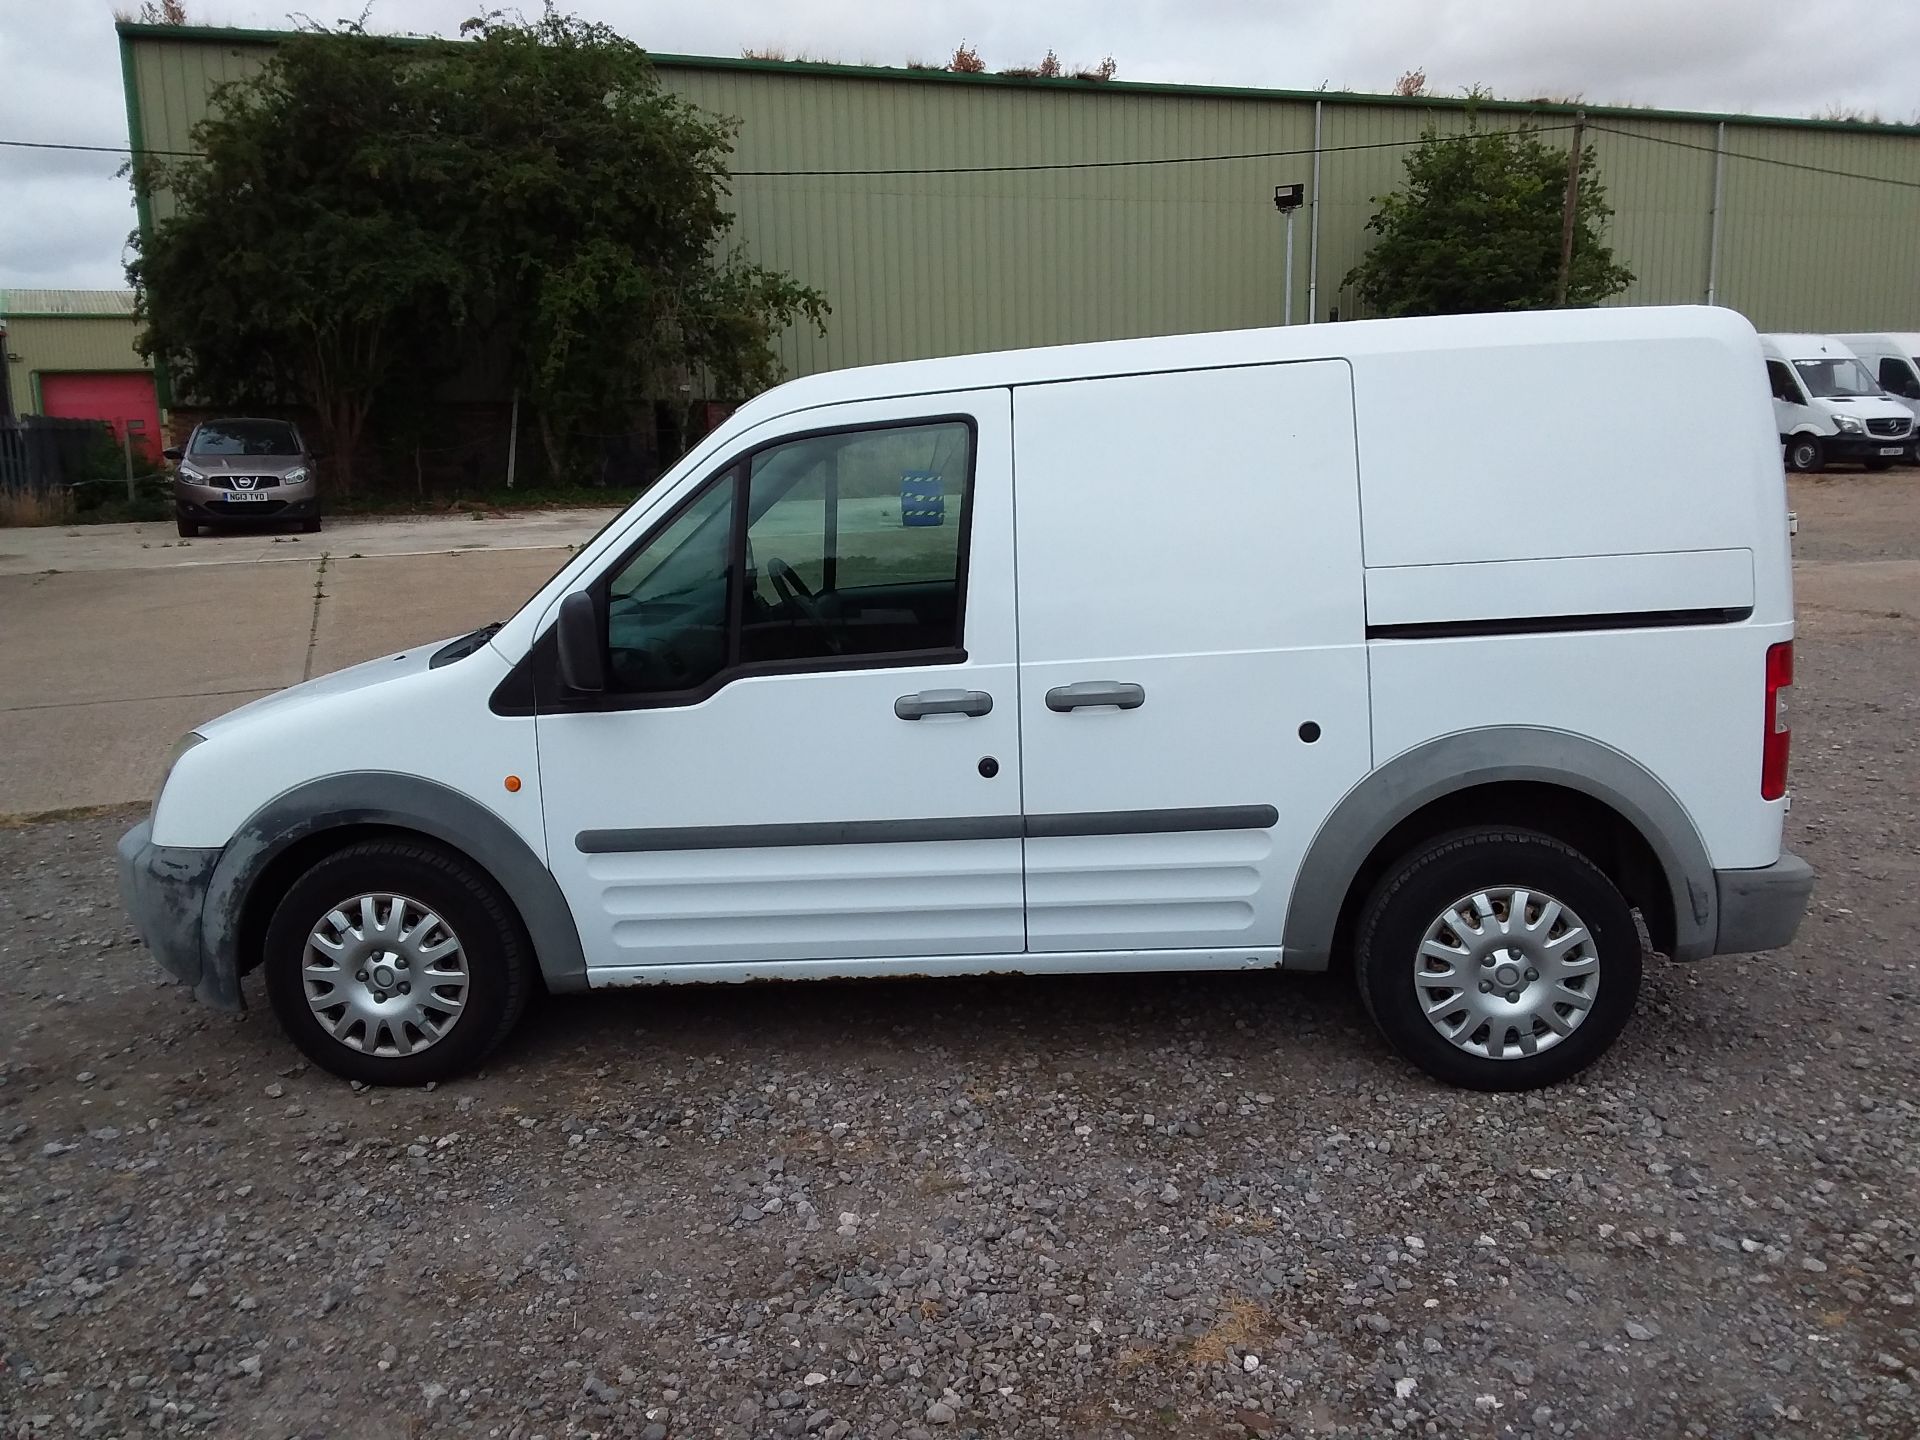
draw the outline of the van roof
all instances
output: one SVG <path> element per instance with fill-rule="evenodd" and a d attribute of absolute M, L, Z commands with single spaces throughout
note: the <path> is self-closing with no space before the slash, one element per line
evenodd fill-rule
<path fill-rule="evenodd" d="M 819 373 L 790 381 L 748 402 L 737 414 L 750 422 L 830 403 L 1098 377 L 1293 361 L 1541 344 L 1703 339 L 1752 353 L 1756 332 L 1740 313 L 1720 307 L 1688 306 L 1624 307 L 1355 321 L 1154 337 L 916 360 Z"/>
<path fill-rule="evenodd" d="M 1839 336 L 1807 333 L 1767 333 L 1759 337 L 1764 347 L 1788 358 L 1808 358 L 1824 355 L 1851 355 L 1852 351 Z"/>
<path fill-rule="evenodd" d="M 1850 345 L 1882 343 L 1907 356 L 1920 356 L 1920 332 L 1872 332 L 1847 334 L 1836 337 Z"/>

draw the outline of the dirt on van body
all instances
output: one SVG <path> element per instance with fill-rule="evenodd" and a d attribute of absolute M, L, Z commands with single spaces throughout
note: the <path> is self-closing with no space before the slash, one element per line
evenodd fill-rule
<path fill-rule="evenodd" d="M 1798 483 L 1801 614 L 1791 841 L 1821 873 L 1796 947 L 1771 957 L 1651 964 L 1638 1017 L 1614 1052 L 1576 1083 L 1525 1096 L 1442 1090 L 1387 1054 L 1340 979 L 1260 975 L 846 984 L 622 992 L 545 1003 L 481 1075 L 427 1090 L 357 1091 L 300 1063 L 250 980 L 247 1016 L 211 1013 L 162 980 L 117 909 L 110 847 L 132 812 L 0 830 L 0 1436 L 692 1436 L 1913 1436 L 1920 1420 L 1920 483 L 1908 472 Z M 1685 705 L 1684 696 L 1633 693 L 1629 676 L 1572 677 L 1602 704 Z"/>

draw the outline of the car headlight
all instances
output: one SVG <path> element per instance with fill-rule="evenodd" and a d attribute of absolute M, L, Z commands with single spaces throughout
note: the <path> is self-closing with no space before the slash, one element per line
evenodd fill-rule
<path fill-rule="evenodd" d="M 208 476 L 184 461 L 179 463 L 177 472 L 180 479 L 194 483 L 205 483 Z"/>
<path fill-rule="evenodd" d="M 156 808 L 174 769 L 181 758 L 190 750 L 205 741 L 205 737 L 195 732 L 188 732 L 179 739 L 168 755 L 163 768 L 160 784 L 155 792 L 155 804 Z"/>
<path fill-rule="evenodd" d="M 1857 434 L 1864 433 L 1864 427 L 1861 421 L 1852 417 L 1842 415 L 1836 417 L 1836 424 L 1840 433 L 1847 434 Z"/>
<path fill-rule="evenodd" d="M 283 483 L 287 485 L 296 485 L 306 482 L 310 476 L 310 471 L 305 467 L 298 467 L 285 473 L 283 477 Z"/>

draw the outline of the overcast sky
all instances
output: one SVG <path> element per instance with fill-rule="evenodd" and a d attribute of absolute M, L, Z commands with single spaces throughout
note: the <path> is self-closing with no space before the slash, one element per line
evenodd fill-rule
<path fill-rule="evenodd" d="M 570 9 L 608 22 L 649 49 L 736 56 L 744 45 L 822 59 L 887 64 L 945 56 L 964 37 L 993 69 L 1035 61 L 1051 45 L 1068 63 L 1091 63 L 1110 53 L 1122 79 L 1384 91 L 1407 68 L 1423 67 L 1436 94 L 1482 83 L 1507 96 L 1580 95 L 1591 101 L 1804 116 L 1836 104 L 1910 122 L 1920 106 L 1920 5 L 1909 0 L 1326 0 L 897 0 L 891 5 L 870 0 L 576 0 Z M 112 11 L 108 0 L 0 0 L 0 138 L 125 145 L 127 130 Z M 123 285 L 122 248 L 135 219 L 116 156 L 0 149 L 0 287 Z M 283 28 L 290 9 L 325 21 L 360 13 L 361 0 L 186 0 L 195 23 Z M 374 0 L 371 24 L 396 32 L 453 34 L 462 18 L 507 0 Z"/>

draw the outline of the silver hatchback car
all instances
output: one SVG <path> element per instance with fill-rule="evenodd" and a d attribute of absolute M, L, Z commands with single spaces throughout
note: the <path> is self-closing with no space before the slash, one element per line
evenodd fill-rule
<path fill-rule="evenodd" d="M 204 421 L 195 427 L 184 447 L 167 449 L 164 456 L 178 465 L 173 485 L 178 533 L 182 536 L 196 536 L 204 525 L 297 521 L 305 532 L 317 532 L 321 525 L 314 452 L 309 449 L 294 423 L 281 419 L 235 418 Z"/>

